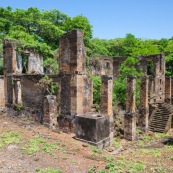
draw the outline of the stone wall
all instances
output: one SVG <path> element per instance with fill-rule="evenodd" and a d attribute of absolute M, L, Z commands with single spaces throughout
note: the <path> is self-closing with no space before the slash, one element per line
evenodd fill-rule
<path fill-rule="evenodd" d="M 171 94 L 172 90 L 172 81 L 171 77 L 166 77 L 165 80 L 165 100 L 166 102 L 171 104 L 172 100 L 171 98 L 172 96 L 172 92 Z"/>
<path fill-rule="evenodd" d="M 5 106 L 5 99 L 4 86 L 4 76 L 0 76 L 0 107 Z"/>
<path fill-rule="evenodd" d="M 41 75 L 23 75 L 21 78 L 21 85 L 22 97 L 22 101 L 23 107 L 31 108 L 31 109 L 43 112 L 43 103 L 45 94 L 46 94 L 40 87 L 36 85 L 43 76 Z"/>
<path fill-rule="evenodd" d="M 113 72 L 114 78 L 118 78 L 116 77 L 120 74 L 119 69 L 121 65 L 127 58 L 128 57 L 113 57 Z"/>
<path fill-rule="evenodd" d="M 104 75 L 112 75 L 113 73 L 113 57 L 103 56 L 98 57 L 90 58 L 90 62 L 89 63 L 90 65 L 89 70 L 91 73 L 92 74 L 97 76 Z"/>
<path fill-rule="evenodd" d="M 78 73 L 85 74 L 86 72 L 86 67 L 85 54 L 85 50 L 83 40 L 83 34 L 82 32 L 78 30 L 74 30 L 65 34 L 61 37 L 60 44 L 60 48 L 59 67 L 59 71 L 60 73 L 69 74 L 80 74 Z"/>
<path fill-rule="evenodd" d="M 150 92 L 149 96 L 151 100 L 150 99 L 150 103 L 157 102 L 157 103 L 160 102 L 160 103 L 165 101 L 165 57 L 163 53 L 159 54 L 158 54 L 147 56 L 140 56 L 139 59 L 140 63 L 145 75 L 148 75 L 148 66 L 147 62 L 149 62 L 153 63 L 152 75 L 153 81 L 149 80 L 149 92 Z M 152 89 L 150 88 L 153 87 Z"/>
<path fill-rule="evenodd" d="M 40 74 L 38 73 L 43 73 L 43 57 L 41 56 L 42 55 L 35 52 L 32 50 L 29 52 L 28 61 L 28 73 L 35 73 Z"/>

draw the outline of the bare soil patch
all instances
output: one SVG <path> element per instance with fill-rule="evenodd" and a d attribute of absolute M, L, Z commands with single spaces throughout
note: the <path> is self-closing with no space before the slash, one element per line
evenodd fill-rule
<path fill-rule="evenodd" d="M 150 133 L 143 135 L 139 135 L 139 140 L 131 142 L 123 139 L 115 139 L 113 148 L 109 148 L 104 150 L 97 149 L 97 148 L 83 143 L 74 139 L 74 134 L 56 133 L 32 120 L 31 118 L 23 117 L 7 116 L 5 113 L 0 115 L 0 173 L 33 173 L 37 172 L 42 173 L 54 173 L 58 172 L 69 173 L 98 173 L 96 172 L 104 173 L 108 172 L 112 173 L 117 172 L 154 172 L 152 173 L 173 172 L 173 136 L 171 131 L 167 134 Z"/>

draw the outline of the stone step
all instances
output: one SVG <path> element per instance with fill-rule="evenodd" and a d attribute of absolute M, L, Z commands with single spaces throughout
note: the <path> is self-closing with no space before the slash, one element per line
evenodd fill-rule
<path fill-rule="evenodd" d="M 158 125 L 163 126 L 161 125 L 165 126 L 167 123 L 167 121 L 153 121 L 149 124 L 152 125 Z"/>
<path fill-rule="evenodd" d="M 155 117 L 169 117 L 170 115 L 171 114 L 167 114 L 155 113 Z"/>
<path fill-rule="evenodd" d="M 165 129 L 166 125 L 161 125 L 157 124 L 155 125 L 150 125 L 149 128 L 156 128 Z"/>
<path fill-rule="evenodd" d="M 157 115 L 152 118 L 154 119 L 168 119 L 169 117 L 170 116 L 165 116 Z"/>
<path fill-rule="evenodd" d="M 163 131 L 165 130 L 165 128 L 161 128 L 157 126 L 156 127 L 150 126 L 149 129 L 155 129 Z"/>
<path fill-rule="evenodd" d="M 164 117 L 156 116 L 158 117 L 153 117 L 152 121 L 153 119 L 153 121 L 156 120 L 154 121 L 161 120 L 166 121 L 170 118 L 168 117 Z"/>

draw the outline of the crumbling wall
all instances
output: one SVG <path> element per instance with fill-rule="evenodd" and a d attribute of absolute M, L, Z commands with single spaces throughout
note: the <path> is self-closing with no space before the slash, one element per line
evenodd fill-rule
<path fill-rule="evenodd" d="M 113 57 L 113 72 L 114 78 L 118 78 L 116 77 L 120 74 L 119 69 L 121 65 L 127 58 L 128 57 Z"/>
<path fill-rule="evenodd" d="M 155 102 L 160 102 L 160 103 L 165 101 L 165 57 L 163 53 L 159 54 L 158 54 L 147 56 L 141 56 L 140 55 L 139 60 L 141 64 L 140 66 L 141 66 L 145 75 L 148 75 L 147 62 L 150 62 L 150 60 L 153 64 L 153 70 L 152 74 L 153 80 L 150 79 L 149 82 L 149 97 L 151 98 L 150 103 Z M 152 87 L 153 89 L 150 88 Z"/>
<path fill-rule="evenodd" d="M 22 101 L 23 107 L 28 108 L 29 108 L 34 111 L 43 112 L 43 103 L 45 94 L 44 90 L 37 85 L 36 85 L 43 76 L 41 75 L 23 75 L 21 79 L 21 83 L 22 97 Z"/>
<path fill-rule="evenodd" d="M 34 73 L 38 74 L 43 73 L 43 59 L 42 55 L 37 53 L 32 50 L 30 50 L 28 58 L 28 73 L 32 73 L 30 74 Z"/>
<path fill-rule="evenodd" d="M 90 73 L 97 76 L 104 75 L 112 75 L 113 73 L 113 57 L 105 56 L 101 56 L 99 57 L 95 57 L 90 59 L 89 64 L 90 64 L 89 67 L 90 65 L 89 69 Z"/>

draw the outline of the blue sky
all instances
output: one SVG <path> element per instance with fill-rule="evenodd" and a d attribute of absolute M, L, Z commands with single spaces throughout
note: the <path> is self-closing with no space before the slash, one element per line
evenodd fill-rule
<path fill-rule="evenodd" d="M 53 9 L 57 9 L 72 17 L 79 15 L 83 15 L 87 17 L 93 26 L 93 37 L 97 37 L 105 39 L 111 39 L 120 37 L 124 37 L 128 33 L 132 33 L 138 38 L 148 39 L 152 39 L 171 38 L 173 35 L 173 0 L 0 0 L 0 6 L 5 7 L 10 6 L 14 9 L 19 8 L 27 9 L 29 7 L 36 7 L 40 9 L 47 9 L 45 10 Z"/>

